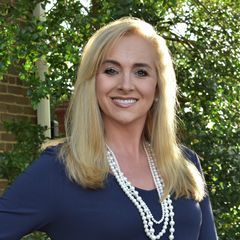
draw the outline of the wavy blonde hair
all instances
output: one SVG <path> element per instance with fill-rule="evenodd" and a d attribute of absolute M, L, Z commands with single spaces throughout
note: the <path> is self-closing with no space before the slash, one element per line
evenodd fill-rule
<path fill-rule="evenodd" d="M 201 200 L 204 196 L 204 182 L 201 175 L 194 165 L 183 156 L 183 153 L 176 141 L 176 125 L 175 121 L 176 95 L 176 79 L 170 54 L 163 38 L 159 36 L 151 25 L 140 19 L 129 17 L 124 17 L 109 24 L 97 31 L 90 39 L 85 47 L 83 52 L 73 95 L 71 99 L 65 122 L 66 132 L 66 141 L 61 150 L 61 155 L 65 165 L 69 177 L 74 181 L 84 187 L 95 188 L 99 188 L 104 185 L 104 181 L 109 171 L 109 167 L 106 156 L 106 149 L 104 137 L 104 132 L 101 114 L 96 97 L 95 86 L 95 77 L 99 67 L 108 49 L 115 44 L 120 38 L 129 34 L 137 34 L 148 40 L 156 50 L 157 59 L 156 62 L 158 78 L 157 90 L 159 99 L 154 104 L 148 114 L 143 134 L 146 140 L 151 143 L 156 159 L 158 168 L 165 182 L 164 197 L 168 194 L 174 192 L 176 197 L 191 197 L 196 200 Z"/>

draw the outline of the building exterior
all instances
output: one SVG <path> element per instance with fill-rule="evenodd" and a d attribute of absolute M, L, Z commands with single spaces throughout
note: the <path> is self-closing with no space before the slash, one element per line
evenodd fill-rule
<path fill-rule="evenodd" d="M 22 81 L 20 81 L 16 73 L 11 73 L 5 75 L 3 80 L 0 81 L 0 151 L 10 151 L 15 141 L 14 136 L 10 133 L 8 133 L 4 127 L 4 121 L 8 121 L 29 120 L 37 124 L 37 111 L 33 110 L 29 99 L 27 95 L 27 87 L 24 86 Z"/>
<path fill-rule="evenodd" d="M 43 126 L 47 126 L 47 129 L 45 133 L 46 137 L 51 137 L 50 120 L 50 103 L 49 98 L 43 99 L 40 101 L 37 110 L 33 110 L 30 100 L 27 93 L 29 91 L 22 81 L 19 80 L 18 74 L 16 70 L 12 68 L 10 68 L 9 72 L 5 75 L 3 80 L 0 80 L 0 152 L 4 151 L 8 151 L 12 149 L 12 147 L 15 142 L 14 136 L 10 133 L 8 133 L 4 127 L 4 122 L 13 120 L 17 121 L 22 120 L 30 121 L 34 123 L 39 124 Z M 39 60 L 36 64 L 38 70 L 37 73 L 40 79 L 45 81 L 44 74 L 47 70 L 46 64 L 43 61 Z M 32 11 L 34 16 L 42 21 L 44 18 L 44 11 L 39 2 Z M 8 1 L 8 3 L 4 0 L 0 0 L 0 7 L 4 4 L 9 4 L 13 7 L 16 3 L 15 0 Z M 24 28 L 24 22 L 20 19 L 16 19 L 17 21 L 21 21 L 20 25 Z"/>

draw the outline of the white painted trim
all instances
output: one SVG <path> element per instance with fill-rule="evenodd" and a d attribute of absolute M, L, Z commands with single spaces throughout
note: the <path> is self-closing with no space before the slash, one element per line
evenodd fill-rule
<path fill-rule="evenodd" d="M 45 136 L 51 138 L 51 123 L 50 106 L 50 102 L 49 95 L 47 98 L 41 99 L 41 100 L 37 107 L 37 123 L 42 126 L 47 126 L 47 130 L 45 132 Z M 44 81 L 45 79 L 45 74 L 48 70 L 46 62 L 44 60 L 40 60 L 36 63 L 38 70 L 38 75 L 40 79 Z M 33 12 L 34 15 L 42 21 L 46 20 L 45 19 L 45 16 L 44 11 L 41 6 L 41 3 L 38 3 L 36 7 Z"/>

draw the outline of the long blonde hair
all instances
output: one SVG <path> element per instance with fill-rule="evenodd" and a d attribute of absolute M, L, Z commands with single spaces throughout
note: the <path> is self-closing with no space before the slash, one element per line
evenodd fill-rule
<path fill-rule="evenodd" d="M 90 39 L 85 47 L 83 52 L 73 95 L 71 99 L 65 122 L 66 132 L 66 141 L 61 150 L 61 157 L 65 164 L 68 175 L 71 179 L 84 187 L 97 188 L 104 186 L 104 180 L 109 172 L 109 168 L 106 156 L 106 150 L 103 125 L 100 111 L 96 97 L 95 88 L 95 77 L 98 69 L 108 49 L 122 37 L 128 34 L 137 34 L 148 40 L 156 50 L 157 56 L 157 61 L 158 85 L 157 83 L 158 100 L 152 107 L 148 114 L 143 134 L 146 140 L 152 145 L 158 167 L 165 182 L 164 196 L 174 191 L 176 197 L 191 197 L 196 200 L 201 200 L 204 196 L 204 182 L 199 172 L 194 165 L 184 157 L 183 153 L 178 144 L 176 138 L 175 107 L 176 109 L 176 82 L 175 75 L 170 54 L 163 38 L 159 36 L 151 25 L 142 20 L 130 17 L 125 17 L 110 23 L 96 32 Z"/>

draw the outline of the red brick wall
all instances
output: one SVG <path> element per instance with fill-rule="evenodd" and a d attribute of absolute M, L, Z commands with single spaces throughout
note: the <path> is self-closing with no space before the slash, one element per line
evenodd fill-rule
<path fill-rule="evenodd" d="M 0 151 L 5 151 L 10 150 L 15 142 L 14 135 L 7 133 L 3 126 L 3 121 L 16 120 L 30 120 L 36 123 L 37 119 L 36 111 L 32 109 L 29 98 L 27 96 L 27 89 L 19 79 L 16 75 L 11 74 L 7 74 L 2 81 L 0 79 Z"/>
<path fill-rule="evenodd" d="M 59 135 L 63 137 L 64 135 L 65 137 L 65 123 L 64 125 L 65 120 L 65 116 L 69 103 L 68 101 L 62 103 L 56 107 L 54 113 L 55 113 L 56 121 L 57 119 L 59 126 L 58 124 L 59 130 Z"/>

